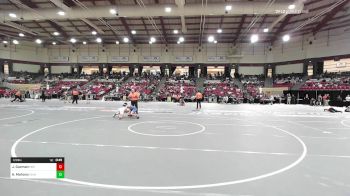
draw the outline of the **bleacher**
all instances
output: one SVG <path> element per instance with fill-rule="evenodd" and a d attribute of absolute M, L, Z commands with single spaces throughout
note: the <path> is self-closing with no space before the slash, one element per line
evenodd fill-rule
<path fill-rule="evenodd" d="M 11 75 L 6 78 L 5 81 L 6 82 L 14 84 L 27 84 L 40 83 L 42 77 L 39 76 L 41 75 L 37 73 L 21 72 L 12 72 Z"/>
<path fill-rule="evenodd" d="M 350 73 L 348 72 L 344 72 L 342 73 L 326 73 L 321 75 L 314 78 L 309 79 L 304 83 L 300 89 L 301 90 L 350 90 Z"/>
<path fill-rule="evenodd" d="M 260 93 L 259 89 L 264 87 L 265 79 L 266 78 L 262 75 L 254 75 L 250 76 L 240 76 L 240 80 L 243 85 L 244 93 L 246 93 L 250 96 L 254 97 L 255 99 L 259 94 Z"/>
<path fill-rule="evenodd" d="M 142 101 L 143 100 L 149 100 L 153 99 L 155 90 L 157 87 L 161 79 L 160 74 L 154 74 L 142 73 L 141 76 L 137 76 L 131 81 L 122 83 L 120 87 L 118 87 L 118 92 L 115 93 L 115 96 L 120 96 L 118 97 L 126 96 L 128 95 L 131 90 L 131 89 L 135 89 L 136 91 L 140 92 Z"/>
<path fill-rule="evenodd" d="M 192 100 L 192 99 L 196 92 L 196 84 L 194 79 L 186 75 L 175 75 L 175 76 L 168 78 L 167 79 L 163 88 L 159 90 L 157 97 L 158 101 L 166 101 L 170 96 L 174 101 L 174 99 L 179 101 L 180 97 L 184 97 L 184 99 L 188 101 Z"/>
<path fill-rule="evenodd" d="M 214 80 L 210 81 L 206 81 L 204 85 L 205 88 L 204 93 L 207 96 L 214 96 L 222 98 L 225 96 L 230 96 L 238 98 L 242 98 L 243 97 L 242 90 L 240 89 L 235 85 L 229 81 L 225 81 L 221 82 L 220 80 Z"/>
<path fill-rule="evenodd" d="M 93 95 L 94 99 L 101 99 L 104 95 L 108 93 L 113 89 L 115 88 L 115 86 L 114 82 L 110 81 L 111 82 L 102 82 L 96 81 L 91 84 L 87 85 L 85 85 L 79 89 L 83 92 L 82 93 L 86 95 L 86 94 Z"/>
<path fill-rule="evenodd" d="M 303 78 L 302 80 L 304 74 L 278 74 L 280 75 L 276 75 L 273 83 L 273 87 L 286 87 L 291 88 L 295 85 L 303 82 Z"/>

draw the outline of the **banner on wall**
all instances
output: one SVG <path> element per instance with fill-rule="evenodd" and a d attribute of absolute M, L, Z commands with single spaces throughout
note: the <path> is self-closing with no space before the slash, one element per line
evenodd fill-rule
<path fill-rule="evenodd" d="M 143 61 L 146 62 L 160 62 L 160 57 L 158 56 L 143 56 Z"/>
<path fill-rule="evenodd" d="M 55 56 L 51 57 L 51 62 L 56 63 L 68 63 L 69 61 L 69 57 L 67 56 Z"/>
<path fill-rule="evenodd" d="M 337 62 L 336 64 L 336 68 L 340 68 L 348 66 L 347 65 L 347 63 L 345 62 Z"/>
<path fill-rule="evenodd" d="M 111 62 L 128 62 L 129 61 L 129 57 L 127 56 L 112 56 L 111 58 Z"/>
<path fill-rule="evenodd" d="M 189 56 L 176 56 L 175 58 L 175 62 L 192 62 L 193 61 L 193 57 Z"/>
<path fill-rule="evenodd" d="M 210 62 L 225 62 L 226 60 L 226 56 L 208 56 L 207 61 Z"/>
<path fill-rule="evenodd" d="M 82 63 L 89 62 L 98 62 L 98 56 L 79 56 L 79 62 L 84 62 Z"/>

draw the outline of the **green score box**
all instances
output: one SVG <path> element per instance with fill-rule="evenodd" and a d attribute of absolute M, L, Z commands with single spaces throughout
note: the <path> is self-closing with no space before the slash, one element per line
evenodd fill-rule
<path fill-rule="evenodd" d="M 64 171 L 57 171 L 56 176 L 56 178 L 64 178 L 65 174 L 64 175 Z"/>

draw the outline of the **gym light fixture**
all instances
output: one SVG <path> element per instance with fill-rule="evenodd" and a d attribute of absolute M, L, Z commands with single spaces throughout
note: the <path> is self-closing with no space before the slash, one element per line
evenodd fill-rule
<path fill-rule="evenodd" d="M 156 41 L 157 40 L 153 37 L 151 37 L 150 40 L 150 42 L 155 43 Z"/>
<path fill-rule="evenodd" d="M 65 12 L 63 11 L 58 11 L 57 14 L 61 16 L 64 16 L 65 14 Z"/>
<path fill-rule="evenodd" d="M 74 44 L 74 42 L 75 44 L 77 40 L 75 38 L 71 38 L 70 41 L 70 42 Z"/>
<path fill-rule="evenodd" d="M 14 13 L 9 13 L 9 16 L 12 18 L 17 18 L 17 15 Z"/>
<path fill-rule="evenodd" d="M 296 6 L 293 4 L 292 4 L 288 6 L 288 9 L 291 10 L 295 9 Z"/>
<path fill-rule="evenodd" d="M 208 42 L 214 42 L 215 39 L 214 36 L 212 36 L 212 35 L 208 37 Z"/>
<path fill-rule="evenodd" d="M 116 9 L 110 9 L 109 12 L 114 15 L 118 14 L 117 13 Z"/>
<path fill-rule="evenodd" d="M 282 38 L 282 39 L 284 42 L 288 42 L 290 39 L 290 35 L 286 34 L 288 35 L 284 35 Z"/>
<path fill-rule="evenodd" d="M 37 39 L 34 41 L 38 44 L 41 44 L 42 42 L 42 40 L 38 39 Z"/>
<path fill-rule="evenodd" d="M 225 8 L 226 11 L 231 11 L 232 10 L 232 6 L 230 5 L 226 5 Z"/>
<path fill-rule="evenodd" d="M 165 7 L 165 12 L 169 13 L 173 10 L 172 9 L 171 7 Z"/>
<path fill-rule="evenodd" d="M 258 42 L 259 38 L 260 37 L 256 34 L 254 34 L 252 35 L 250 41 L 251 39 L 251 43 L 255 43 Z"/>
<path fill-rule="evenodd" d="M 181 36 L 179 39 L 180 44 L 181 43 L 185 41 L 184 37 Z"/>
<path fill-rule="evenodd" d="M 99 43 L 103 42 L 102 41 L 102 39 L 100 38 L 96 38 L 96 42 Z"/>
<path fill-rule="evenodd" d="M 96 37 L 96 42 L 99 43 L 103 42 L 102 41 L 102 39 L 98 37 L 97 39 Z"/>
<path fill-rule="evenodd" d="M 129 38 L 125 37 L 124 36 L 123 41 L 124 43 L 128 43 L 129 42 Z"/>

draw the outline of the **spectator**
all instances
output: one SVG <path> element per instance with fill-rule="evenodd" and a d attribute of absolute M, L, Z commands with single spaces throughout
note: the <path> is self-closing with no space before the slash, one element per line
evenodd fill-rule
<path fill-rule="evenodd" d="M 287 97 L 287 104 L 291 104 L 291 102 L 292 98 L 290 94 L 288 92 Z"/>
<path fill-rule="evenodd" d="M 45 102 L 46 98 L 46 92 L 44 88 L 42 88 L 42 91 L 41 96 L 42 102 Z"/>

